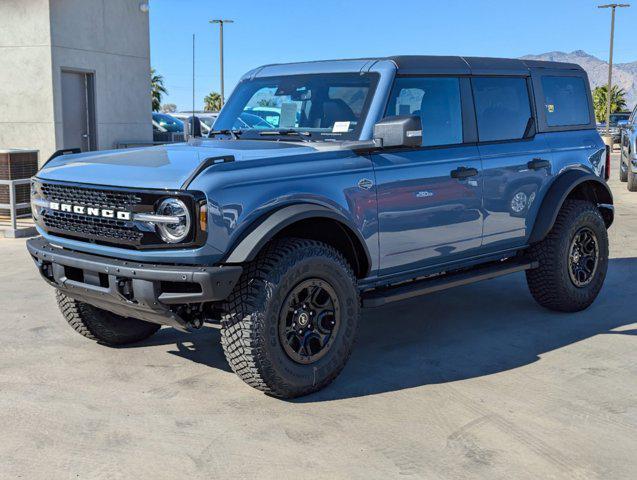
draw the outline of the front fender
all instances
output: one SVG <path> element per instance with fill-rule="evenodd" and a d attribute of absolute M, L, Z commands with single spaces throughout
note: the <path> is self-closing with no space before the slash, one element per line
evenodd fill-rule
<path fill-rule="evenodd" d="M 542 202 L 531 234 L 529 238 L 529 244 L 537 243 L 545 238 L 552 228 L 559 212 L 565 200 L 573 194 L 582 195 L 587 199 L 594 201 L 602 212 L 607 228 L 611 225 L 614 217 L 613 200 L 611 191 L 606 183 L 596 175 L 583 170 L 568 170 L 557 177 L 550 187 Z"/>
<path fill-rule="evenodd" d="M 325 218 L 334 220 L 340 223 L 356 236 L 365 253 L 369 265 L 371 265 L 371 257 L 363 237 L 351 220 L 341 213 L 337 211 L 321 205 L 308 203 L 300 203 L 286 206 L 267 214 L 262 218 L 255 222 L 255 226 L 248 231 L 230 250 L 224 262 L 232 264 L 252 261 L 263 247 L 279 232 L 296 222 L 310 218 Z"/>

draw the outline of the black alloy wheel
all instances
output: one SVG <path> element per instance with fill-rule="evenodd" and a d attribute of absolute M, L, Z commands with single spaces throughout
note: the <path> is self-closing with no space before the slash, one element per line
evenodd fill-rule
<path fill-rule="evenodd" d="M 279 332 L 280 340 L 286 354 L 294 361 L 301 364 L 311 364 L 323 357 L 329 350 L 333 344 L 340 325 L 340 306 L 337 295 L 331 285 L 325 281 L 317 278 L 313 278 L 304 281 L 297 285 L 290 293 L 284 302 L 279 321 Z"/>

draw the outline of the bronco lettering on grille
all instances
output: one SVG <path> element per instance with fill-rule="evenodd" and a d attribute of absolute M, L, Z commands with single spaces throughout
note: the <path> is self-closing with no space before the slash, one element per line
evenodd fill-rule
<path fill-rule="evenodd" d="M 103 209 L 78 205 L 74 205 L 57 202 L 49 202 L 49 208 L 53 210 L 84 215 L 96 217 L 100 217 L 120 220 L 127 221 L 131 220 L 132 216 L 131 212 L 123 211 L 119 211 L 112 209 Z"/>

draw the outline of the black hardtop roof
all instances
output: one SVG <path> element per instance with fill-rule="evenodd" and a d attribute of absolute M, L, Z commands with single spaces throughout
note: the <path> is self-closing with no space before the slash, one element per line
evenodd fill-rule
<path fill-rule="evenodd" d="M 397 65 L 399 74 L 432 74 L 437 73 L 454 74 L 484 74 L 527 75 L 531 68 L 542 68 L 558 70 L 584 70 L 579 65 L 571 63 L 505 58 L 475 57 L 410 55 L 412 56 L 399 56 L 385 57 Z"/>

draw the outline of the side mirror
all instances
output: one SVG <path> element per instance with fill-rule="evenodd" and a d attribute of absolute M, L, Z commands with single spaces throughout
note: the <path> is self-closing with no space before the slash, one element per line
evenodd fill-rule
<path fill-rule="evenodd" d="M 189 130 L 192 136 L 197 137 L 202 137 L 201 121 L 200 120 L 197 116 L 190 116 L 187 121 L 190 128 Z"/>
<path fill-rule="evenodd" d="M 389 116 L 376 123 L 374 127 L 374 140 L 381 148 L 398 147 L 418 147 L 422 145 L 422 124 L 420 116 L 412 115 L 402 115 L 398 116 Z"/>

